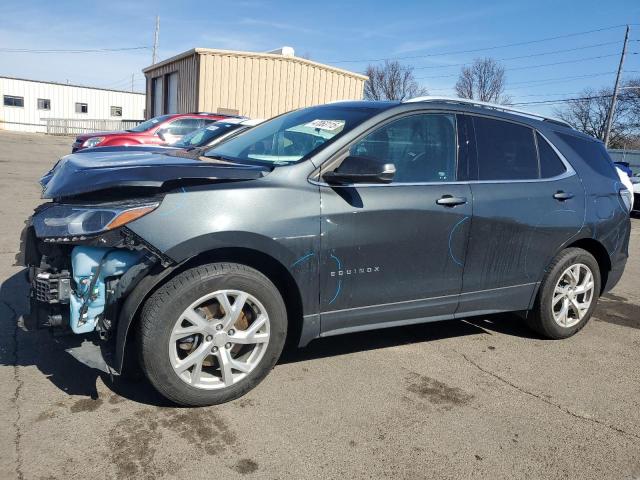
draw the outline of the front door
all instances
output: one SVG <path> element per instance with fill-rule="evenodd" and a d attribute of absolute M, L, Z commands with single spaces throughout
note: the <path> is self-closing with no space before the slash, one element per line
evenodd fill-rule
<path fill-rule="evenodd" d="M 455 311 L 461 286 L 472 206 L 469 185 L 456 183 L 457 154 L 456 115 L 419 113 L 410 115 L 391 121 L 356 141 L 349 149 L 349 155 L 374 158 L 396 166 L 396 174 L 393 183 L 382 185 L 321 186 L 321 326 L 323 335 L 451 317 Z"/>

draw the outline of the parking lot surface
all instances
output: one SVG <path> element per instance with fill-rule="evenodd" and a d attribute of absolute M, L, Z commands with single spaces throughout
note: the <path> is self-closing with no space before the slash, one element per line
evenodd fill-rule
<path fill-rule="evenodd" d="M 562 341 L 545 341 L 530 332 L 515 315 L 502 315 L 376 331 L 316 340 L 308 348 L 287 353 L 264 382 L 242 399 L 220 406 L 196 409 L 175 408 L 162 399 L 145 381 L 118 380 L 80 363 L 67 351 L 81 340 L 77 337 L 51 337 L 47 331 L 26 332 L 20 320 L 27 308 L 27 286 L 22 268 L 13 264 L 24 220 L 40 201 L 37 180 L 60 156 L 70 151 L 71 138 L 0 132 L 0 378 L 0 479 L 155 479 L 266 478 L 271 479 L 404 478 L 525 478 L 640 479 L 640 220 L 633 219 L 630 257 L 624 277 L 614 291 L 602 298 L 592 321 L 575 337 Z"/>

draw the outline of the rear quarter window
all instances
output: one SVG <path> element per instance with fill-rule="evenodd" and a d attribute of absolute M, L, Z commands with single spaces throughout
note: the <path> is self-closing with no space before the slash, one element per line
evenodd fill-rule
<path fill-rule="evenodd" d="M 536 133 L 540 162 L 541 178 L 550 178 L 558 176 L 562 174 L 566 171 L 566 167 L 553 148 L 539 133 Z"/>
<path fill-rule="evenodd" d="M 558 135 L 577 155 L 581 157 L 586 164 L 599 174 L 607 177 L 617 179 L 618 175 L 608 154 L 603 144 L 597 141 L 582 138 L 566 134 L 558 133 Z"/>

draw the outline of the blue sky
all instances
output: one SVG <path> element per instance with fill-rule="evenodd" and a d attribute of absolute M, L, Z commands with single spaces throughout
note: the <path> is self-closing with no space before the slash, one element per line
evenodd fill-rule
<path fill-rule="evenodd" d="M 613 84 L 624 32 L 622 27 L 560 39 L 472 53 L 449 53 L 527 41 L 624 24 L 632 23 L 630 39 L 640 40 L 640 0 L 611 0 L 607 2 L 587 0 L 487 1 L 341 1 L 325 0 L 321 2 L 244 0 L 210 1 L 64 1 L 24 1 L 4 0 L 0 12 L 0 48 L 43 49 L 82 49 L 151 46 L 155 14 L 160 15 L 160 60 L 194 47 L 263 51 L 286 45 L 294 47 L 297 54 L 354 71 L 362 71 L 372 58 L 421 57 L 401 60 L 415 67 L 415 74 L 432 94 L 450 95 L 461 64 L 481 55 L 502 59 L 507 72 L 507 91 L 515 101 L 523 102 L 571 97 L 586 88 Z M 129 88 L 133 72 L 136 91 L 144 88 L 142 69 L 151 63 L 151 50 L 112 53 L 70 54 L 0 53 L 0 75 L 59 81 L 114 88 Z M 640 54 L 627 56 L 626 77 L 640 76 Z M 531 105 L 528 109 L 547 112 L 554 107 Z M 640 52 L 640 41 L 632 41 L 629 52 Z M 536 67 L 542 64 L 574 61 L 578 62 Z M 519 56 L 545 54 L 528 58 L 510 59 Z M 544 53 L 579 48 L 571 52 Z"/>

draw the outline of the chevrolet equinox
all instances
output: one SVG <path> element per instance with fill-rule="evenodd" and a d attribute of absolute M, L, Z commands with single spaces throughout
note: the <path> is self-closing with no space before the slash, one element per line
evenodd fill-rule
<path fill-rule="evenodd" d="M 624 188 L 602 143 L 559 121 L 499 106 L 457 99 L 424 97 L 402 102 L 340 102 L 288 112 L 216 146 L 194 159 L 155 153 L 86 154 L 65 156 L 43 180 L 43 198 L 51 200 L 37 208 L 24 229 L 21 249 L 31 285 L 31 319 L 35 324 L 85 334 L 95 331 L 112 352 L 108 362 L 120 373 L 125 357 L 137 358 L 150 382 L 164 396 L 181 405 L 211 405 L 235 399 L 256 386 L 276 364 L 286 340 L 303 347 L 315 338 L 365 330 L 515 311 L 540 335 L 553 340 L 569 337 L 584 327 L 593 313 L 598 297 L 618 283 L 626 263 L 630 231 L 629 208 L 631 192 Z"/>

